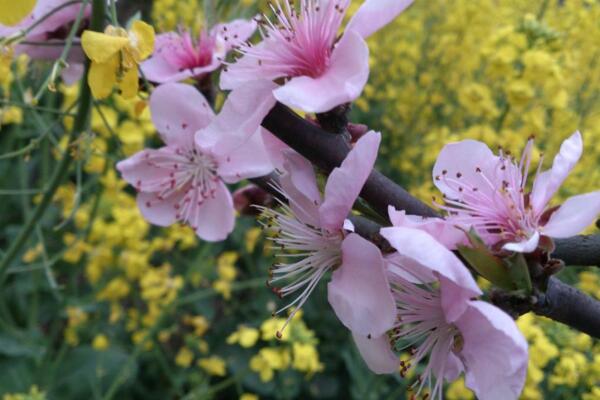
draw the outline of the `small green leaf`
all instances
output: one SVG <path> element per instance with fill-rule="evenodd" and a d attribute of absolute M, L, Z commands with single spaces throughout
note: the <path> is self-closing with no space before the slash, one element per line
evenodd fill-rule
<path fill-rule="evenodd" d="M 502 260 L 488 252 L 488 253 L 481 251 L 481 249 L 476 249 L 466 246 L 459 246 L 458 251 L 477 272 L 486 279 L 498 287 L 509 290 L 515 289 L 513 284 L 507 267 L 503 264 Z"/>
<path fill-rule="evenodd" d="M 0 354 L 5 356 L 16 357 L 37 358 L 44 354 L 45 350 L 44 346 L 42 344 L 25 340 L 23 340 L 28 338 L 24 335 L 20 338 L 15 337 L 8 334 L 2 333 L 0 336 Z"/>
<path fill-rule="evenodd" d="M 473 229 L 466 233 L 472 247 L 466 246 L 458 246 L 458 250 L 462 257 L 466 259 L 469 264 L 482 276 L 498 287 L 509 290 L 515 289 L 508 267 L 503 263 L 501 259 L 492 254 L 488 248 Z"/>
<path fill-rule="evenodd" d="M 526 261 L 522 253 L 514 253 L 514 254 L 504 259 L 504 263 L 507 265 L 512 281 L 517 289 L 525 290 L 527 293 L 531 293 L 532 288 L 532 284 L 531 280 L 528 266 Z"/>

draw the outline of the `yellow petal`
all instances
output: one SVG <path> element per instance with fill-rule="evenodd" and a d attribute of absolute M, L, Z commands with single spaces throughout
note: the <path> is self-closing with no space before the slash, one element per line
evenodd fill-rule
<path fill-rule="evenodd" d="M 122 97 L 126 99 L 136 96 L 138 90 L 139 78 L 138 71 L 137 67 L 135 67 L 125 71 L 124 75 L 119 83 L 119 89 L 120 87 Z"/>
<path fill-rule="evenodd" d="M 21 21 L 24 18 L 29 15 L 35 6 L 37 0 L 0 0 L 0 24 L 9 25 L 15 25 Z"/>
<path fill-rule="evenodd" d="M 102 33 L 87 30 L 83 32 L 81 41 L 84 52 L 92 61 L 99 63 L 104 63 L 121 50 L 129 43 L 129 39 L 125 37 L 112 36 Z"/>
<path fill-rule="evenodd" d="M 88 76 L 88 81 L 93 97 L 97 99 L 102 99 L 108 97 L 111 93 L 114 86 L 117 80 L 117 74 L 119 66 L 119 56 L 115 56 L 107 62 L 103 63 L 98 63 L 92 62 Z"/>
<path fill-rule="evenodd" d="M 154 28 L 142 21 L 138 20 L 132 24 L 131 33 L 135 38 L 133 41 L 132 45 L 137 49 L 140 59 L 138 62 L 143 60 L 149 57 L 152 53 L 154 49 L 155 35 Z"/>

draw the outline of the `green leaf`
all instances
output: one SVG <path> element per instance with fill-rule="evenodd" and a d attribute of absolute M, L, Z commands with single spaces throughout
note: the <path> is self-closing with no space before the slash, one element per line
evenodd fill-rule
<path fill-rule="evenodd" d="M 522 253 L 515 253 L 504 260 L 504 261 L 508 268 L 511 278 L 517 289 L 525 290 L 529 294 L 532 290 L 532 284 L 531 280 L 528 266 L 526 261 Z"/>
<path fill-rule="evenodd" d="M 511 290 L 515 288 L 508 268 L 501 259 L 492 254 L 488 248 L 478 235 L 472 229 L 466 234 L 472 246 L 458 246 L 458 251 L 479 274 L 497 286 L 504 289 Z"/>
<path fill-rule="evenodd" d="M 20 339 L 4 333 L 0 333 L 0 354 L 11 357 L 19 357 L 36 358 L 41 356 L 45 351 L 44 346 L 38 343 L 24 341 L 23 338 L 27 338 L 25 335 Z"/>
<path fill-rule="evenodd" d="M 52 398 L 77 399 L 92 398 L 91 393 L 104 393 L 122 370 L 122 366 L 128 362 L 129 355 L 115 348 L 100 352 L 95 350 L 88 346 L 81 346 L 70 351 L 62 362 L 58 365 L 57 380 L 53 389 Z M 125 371 L 124 383 L 121 387 L 125 389 L 133 383 L 137 373 L 137 364 L 134 364 L 133 369 Z"/>

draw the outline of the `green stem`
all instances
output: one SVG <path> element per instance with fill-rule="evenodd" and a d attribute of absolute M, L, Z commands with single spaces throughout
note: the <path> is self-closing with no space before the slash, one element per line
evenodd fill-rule
<path fill-rule="evenodd" d="M 116 0 L 110 0 L 110 5 L 111 23 L 115 26 L 119 26 L 117 15 L 116 2 Z"/>
<path fill-rule="evenodd" d="M 66 65 L 66 59 L 69 53 L 78 30 L 84 15 L 85 8 L 86 8 L 90 0 L 84 0 L 74 23 L 70 31 L 66 40 L 66 43 L 58 60 L 53 65 L 51 72 L 47 77 L 44 83 L 34 98 L 37 103 L 43 94 L 50 86 L 54 86 L 54 81 L 58 75 Z M 53 92 L 55 89 L 51 89 Z M 83 81 L 85 81 L 84 77 Z"/>
<path fill-rule="evenodd" d="M 4 282 L 8 266 L 13 261 L 27 241 L 34 228 L 51 202 L 54 195 L 68 171 L 73 158 L 68 150 L 78 136 L 87 126 L 92 102 L 91 93 L 86 79 L 90 64 L 88 60 L 85 65 L 84 77 L 81 82 L 80 89 L 81 95 L 79 105 L 72 129 L 68 138 L 67 150 L 55 170 L 53 174 L 47 190 L 39 203 L 17 236 L 12 242 L 5 255 L 0 263 L 0 288 Z M 92 15 L 90 29 L 96 31 L 101 31 L 103 26 L 103 21 L 105 9 L 105 0 L 93 0 L 92 11 Z"/>

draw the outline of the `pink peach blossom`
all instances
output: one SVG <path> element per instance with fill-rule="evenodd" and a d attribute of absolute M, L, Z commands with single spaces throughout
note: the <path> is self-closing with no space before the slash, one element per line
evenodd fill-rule
<path fill-rule="evenodd" d="M 350 0 L 301 0 L 298 11 L 290 0 L 277 0 L 272 7 L 276 20 L 272 21 L 265 16 L 259 27 L 263 40 L 257 44 L 242 44 L 238 51 L 243 55 L 238 61 L 228 66 L 221 76 L 221 88 L 227 90 L 235 89 L 250 81 L 262 79 L 270 81 L 284 79 L 285 83 L 273 90 L 274 97 L 283 104 L 309 112 L 325 112 L 337 106 L 354 100 L 360 95 L 369 75 L 369 49 L 364 39 L 389 22 L 411 4 L 413 0 L 366 0 L 355 14 L 342 36 L 337 36 Z"/>
<path fill-rule="evenodd" d="M 491 304 L 471 299 L 482 294 L 467 269 L 453 253 L 423 230 L 405 227 L 382 228 L 381 233 L 397 251 L 400 263 L 389 267 L 387 276 L 396 305 L 396 324 L 384 335 L 376 336 L 360 335 L 353 331 L 353 336 L 360 352 L 368 366 L 376 373 L 406 372 L 409 368 L 427 359 L 424 369 L 416 383 L 416 395 L 427 390 L 432 399 L 441 399 L 444 380 L 453 381 L 464 370 L 467 385 L 482 400 L 504 400 L 517 399 L 523 387 L 528 363 L 527 344 L 513 320 L 505 313 Z M 400 361 L 396 353 L 411 348 L 410 360 Z"/>
<path fill-rule="evenodd" d="M 442 149 L 433 169 L 434 183 L 444 195 L 445 204 L 439 207 L 448 212 L 448 221 L 467 229 L 474 228 L 487 244 L 499 246 L 508 251 L 531 252 L 537 248 L 540 236 L 563 238 L 575 235 L 593 222 L 600 212 L 600 191 L 571 197 L 557 209 L 548 207 L 549 202 L 582 155 L 582 138 L 578 131 L 564 141 L 549 171 L 540 172 L 541 160 L 530 193 L 525 192 L 533 147 L 532 138 L 527 145 L 518 166 L 510 156 L 502 154 L 496 157 L 485 144 L 470 139 L 447 145 Z"/>
<path fill-rule="evenodd" d="M 158 149 L 144 150 L 117 164 L 123 178 L 138 190 L 137 202 L 142 213 L 149 222 L 161 226 L 167 226 L 179 221 L 190 225 L 201 239 L 212 241 L 224 240 L 232 230 L 234 223 L 234 208 L 231 195 L 224 183 L 234 183 L 244 179 L 268 174 L 273 168 L 265 149 L 260 132 L 238 146 L 221 151 L 220 145 L 228 140 L 227 134 L 209 143 L 203 140 L 202 128 L 206 127 L 214 117 L 213 111 L 200 93 L 190 85 L 172 83 L 163 85 L 154 90 L 150 99 L 150 108 L 153 122 L 166 145 Z"/>
<path fill-rule="evenodd" d="M 142 63 L 141 68 L 148 80 L 159 83 L 174 82 L 192 78 L 200 79 L 221 66 L 228 52 L 245 42 L 256 30 L 256 22 L 238 19 L 226 24 L 219 24 L 209 31 L 202 31 L 195 40 L 189 31 L 181 29 L 177 32 L 164 33 L 157 36 L 155 46 L 155 51 L 152 57 Z"/>
<path fill-rule="evenodd" d="M 364 334 L 380 335 L 391 327 L 394 321 L 394 303 L 389 291 L 382 257 L 376 246 L 352 232 L 352 226 L 346 219 L 374 164 L 380 140 L 380 134 L 372 131 L 359 139 L 340 167 L 333 170 L 326 183 L 324 197 L 320 194 L 312 164 L 296 153 L 287 150 L 284 166 L 287 172 L 281 176 L 279 190 L 288 199 L 288 204 L 282 203 L 280 211 L 263 208 L 264 215 L 268 218 L 268 226 L 272 226 L 278 234 L 272 241 L 282 249 L 281 257 L 288 261 L 274 265 L 269 282 L 276 294 L 285 297 L 299 292 L 295 299 L 278 311 L 295 307 L 288 320 L 300 309 L 326 272 L 333 271 L 331 280 L 328 285 L 328 300 L 342 323 L 352 330 Z M 368 265 L 364 260 L 376 260 Z"/>

